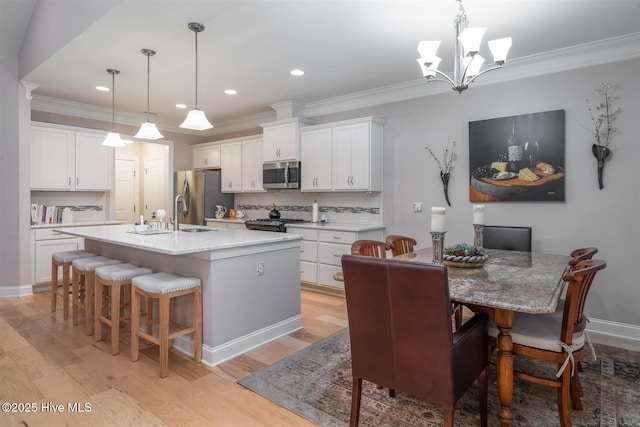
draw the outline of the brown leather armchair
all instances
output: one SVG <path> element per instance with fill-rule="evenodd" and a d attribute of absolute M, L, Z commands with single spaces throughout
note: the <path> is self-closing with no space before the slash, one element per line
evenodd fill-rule
<path fill-rule="evenodd" d="M 442 406 L 444 410 L 444 425 L 453 426 L 454 406 L 476 379 L 478 380 L 481 426 L 487 425 L 487 377 L 488 355 L 487 316 L 478 313 L 453 334 L 452 330 L 451 309 L 446 266 L 415 263 L 400 260 L 344 255 L 342 259 L 351 347 L 353 385 L 350 426 L 358 426 L 363 379 L 425 400 Z"/>

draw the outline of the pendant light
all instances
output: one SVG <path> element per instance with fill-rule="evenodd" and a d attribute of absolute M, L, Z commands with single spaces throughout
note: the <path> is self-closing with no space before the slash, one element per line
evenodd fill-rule
<path fill-rule="evenodd" d="M 150 88 L 150 56 L 153 56 L 157 53 L 153 50 L 149 49 L 142 49 L 141 51 L 147 58 L 147 108 L 146 110 L 147 118 L 146 122 L 142 124 L 138 132 L 135 136 L 135 138 L 145 139 L 150 140 L 156 140 L 164 137 L 158 130 L 155 124 L 149 121 L 150 104 L 149 100 Z"/>
<path fill-rule="evenodd" d="M 108 133 L 107 136 L 101 145 L 105 146 L 116 147 L 122 147 L 126 145 L 118 133 L 114 131 L 115 125 L 115 76 L 121 72 L 115 69 L 108 69 L 106 70 L 112 77 L 112 121 L 111 132 Z"/>
<path fill-rule="evenodd" d="M 195 66 L 195 106 L 188 114 L 186 118 L 180 126 L 182 128 L 190 129 L 199 131 L 213 128 L 213 126 L 207 119 L 204 112 L 198 108 L 198 59 L 197 36 L 198 33 L 203 31 L 205 27 L 201 23 L 188 23 L 188 28 L 195 33 L 195 55 L 196 59 Z"/>

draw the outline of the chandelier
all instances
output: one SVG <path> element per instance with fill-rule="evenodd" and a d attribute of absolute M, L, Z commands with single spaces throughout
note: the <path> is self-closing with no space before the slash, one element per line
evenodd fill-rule
<path fill-rule="evenodd" d="M 511 37 L 488 41 L 488 45 L 494 59 L 494 66 L 481 70 L 484 60 L 482 56 L 478 54 L 481 42 L 487 28 L 476 28 L 468 27 L 468 19 L 461 0 L 457 0 L 459 4 L 459 9 L 454 22 L 456 33 L 453 79 L 438 69 L 441 58 L 435 56 L 441 41 L 421 41 L 417 49 L 421 56 L 417 61 L 421 68 L 424 76 L 428 81 L 440 81 L 447 82 L 451 85 L 452 89 L 461 93 L 478 77 L 487 72 L 500 68 L 504 65 L 508 51 L 512 43 Z"/>

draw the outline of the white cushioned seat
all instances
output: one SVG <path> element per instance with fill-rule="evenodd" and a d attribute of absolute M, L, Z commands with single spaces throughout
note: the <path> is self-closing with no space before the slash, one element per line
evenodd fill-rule
<path fill-rule="evenodd" d="M 560 333 L 562 326 L 562 311 L 553 313 L 545 314 L 538 314 L 516 313 L 514 320 L 513 327 L 510 334 L 513 342 L 522 345 L 561 353 L 563 350 L 560 338 Z M 572 347 L 575 349 L 583 348 L 585 341 L 585 337 L 583 332 L 578 332 L 573 335 Z M 489 321 L 488 330 L 489 336 L 497 338 L 499 331 L 493 321 Z"/>
<path fill-rule="evenodd" d="M 158 293 L 162 294 L 180 291 L 190 289 L 201 285 L 200 279 L 191 277 L 183 277 L 163 272 L 151 274 L 137 277 L 132 280 L 133 285 L 147 292 Z"/>
<path fill-rule="evenodd" d="M 78 258 L 72 261 L 73 268 L 83 271 L 93 271 L 97 268 L 103 266 L 109 265 L 118 264 L 122 263 L 122 261 L 102 256 L 95 256 L 91 257 Z"/>
<path fill-rule="evenodd" d="M 79 258 L 90 257 L 95 257 L 96 255 L 92 253 L 81 250 L 77 250 L 75 251 L 69 251 L 57 252 L 52 255 L 52 257 L 56 262 L 61 263 L 70 263 L 74 260 Z"/>
<path fill-rule="evenodd" d="M 151 274 L 152 270 L 149 268 L 143 267 L 139 267 L 129 263 L 123 263 L 119 264 L 113 264 L 99 267 L 95 269 L 95 275 L 107 281 L 126 281 L 142 275 Z"/>

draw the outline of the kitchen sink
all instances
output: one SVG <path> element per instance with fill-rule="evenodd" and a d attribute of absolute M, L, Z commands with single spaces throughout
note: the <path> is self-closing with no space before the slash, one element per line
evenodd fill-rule
<path fill-rule="evenodd" d="M 213 229 L 197 228 L 189 228 L 185 229 L 182 229 L 179 231 L 195 233 L 204 232 L 214 231 Z"/>

